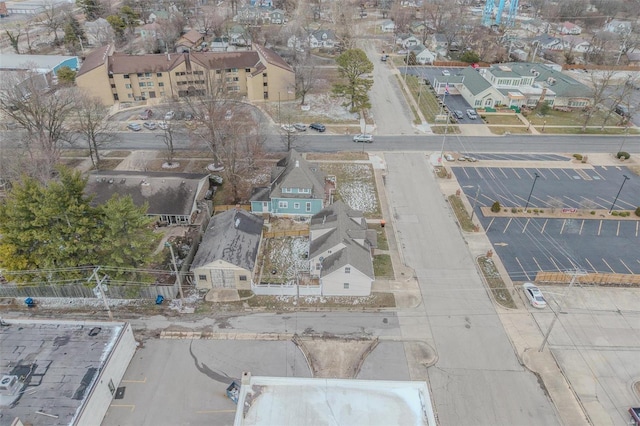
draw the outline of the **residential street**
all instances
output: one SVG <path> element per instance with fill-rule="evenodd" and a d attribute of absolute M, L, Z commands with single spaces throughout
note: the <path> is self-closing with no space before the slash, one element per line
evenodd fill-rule
<path fill-rule="evenodd" d="M 435 407 L 440 423 L 444 425 L 467 424 L 489 425 L 508 424 L 559 424 L 554 407 L 537 381 L 536 376 L 520 365 L 463 239 L 458 230 L 424 156 L 407 153 L 389 153 L 385 155 L 388 165 L 387 190 L 398 237 L 407 265 L 415 269 L 423 297 L 426 319 L 420 328 L 416 326 L 414 317 L 409 325 L 413 333 L 420 331 L 437 353 L 437 361 L 427 372 Z M 405 325 L 402 315 L 399 315 L 401 328 Z M 414 182 L 422 182 L 418 190 Z"/>

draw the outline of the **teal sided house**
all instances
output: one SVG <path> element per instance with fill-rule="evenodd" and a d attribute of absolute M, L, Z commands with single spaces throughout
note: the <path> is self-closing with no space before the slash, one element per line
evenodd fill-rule
<path fill-rule="evenodd" d="M 285 158 L 281 159 L 271 171 L 270 186 L 254 188 L 250 200 L 252 213 L 266 213 L 278 216 L 311 216 L 317 213 L 332 202 L 333 194 L 335 187 L 335 178 L 328 176 L 318 168 L 318 166 L 305 160 L 300 153 L 292 149 Z"/>

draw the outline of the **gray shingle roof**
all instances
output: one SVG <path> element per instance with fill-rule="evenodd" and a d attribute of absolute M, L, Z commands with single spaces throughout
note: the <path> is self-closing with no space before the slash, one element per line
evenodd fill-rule
<path fill-rule="evenodd" d="M 94 196 L 93 202 L 97 204 L 103 204 L 115 194 L 123 196 L 131 196 L 135 205 L 141 206 L 145 203 L 149 205 L 147 215 L 190 215 L 194 202 L 198 194 L 198 188 L 201 183 L 208 175 L 204 174 L 185 174 L 165 172 L 108 171 L 92 172 L 88 179 L 85 192 Z"/>
<path fill-rule="evenodd" d="M 337 201 L 319 212 L 310 219 L 310 230 L 316 230 L 329 229 L 329 231 L 310 242 L 310 256 L 313 257 L 341 243 L 345 244 L 345 248 L 333 253 L 322 261 L 322 273 L 327 274 L 349 264 L 374 279 L 373 268 L 370 252 L 370 248 L 376 246 L 376 234 L 367 229 L 367 225 L 362 213 L 352 209 L 341 201 Z M 364 240 L 364 246 L 360 244 L 357 240 Z"/>
<path fill-rule="evenodd" d="M 274 169 L 272 169 L 272 184 L 271 197 L 282 198 L 324 199 L 324 183 L 326 174 L 320 171 L 318 167 L 302 158 L 302 155 L 292 148 L 287 157 L 279 161 Z M 304 188 L 312 190 L 309 194 L 283 193 L 281 188 Z"/>
<path fill-rule="evenodd" d="M 233 209 L 216 215 L 211 219 L 191 266 L 191 271 L 217 260 L 223 260 L 232 264 L 250 271 L 254 268 L 260 242 L 264 220 L 260 217 L 256 216 L 241 209 Z"/>
<path fill-rule="evenodd" d="M 542 86 L 547 86 L 555 93 L 557 97 L 592 97 L 592 90 L 587 86 L 567 75 L 553 69 L 542 64 L 525 62 L 514 62 L 501 64 L 511 69 L 511 75 L 528 76 L 532 74 L 531 70 L 535 69 L 538 73 L 534 81 Z M 549 83 L 549 77 L 555 80 L 553 84 Z M 492 65 L 492 73 L 496 75 L 493 71 Z"/>

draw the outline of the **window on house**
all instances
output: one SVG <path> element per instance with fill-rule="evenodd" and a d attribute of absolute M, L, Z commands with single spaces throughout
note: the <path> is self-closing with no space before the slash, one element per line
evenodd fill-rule
<path fill-rule="evenodd" d="M 245 68 L 245 72 L 250 73 L 251 71 L 251 69 L 249 68 Z"/>
<path fill-rule="evenodd" d="M 201 281 L 207 281 L 207 275 L 198 275 L 198 280 Z"/>
<path fill-rule="evenodd" d="M 219 70 L 216 70 L 216 74 L 221 74 L 221 70 L 217 69 Z"/>
<path fill-rule="evenodd" d="M 298 202 L 294 203 L 294 209 L 299 210 L 300 208 L 300 203 L 296 203 Z"/>
<path fill-rule="evenodd" d="M 283 209 L 288 208 L 288 202 L 286 201 L 279 201 L 278 203 L 278 207 Z"/>
<path fill-rule="evenodd" d="M 113 89 L 117 87 L 116 86 L 115 84 L 111 84 L 111 88 Z"/>
<path fill-rule="evenodd" d="M 162 73 L 160 72 L 161 73 L 156 73 L 157 78 L 158 77 L 162 77 Z"/>
<path fill-rule="evenodd" d="M 349 283 L 344 283 L 343 286 L 344 289 L 349 289 Z"/>
<path fill-rule="evenodd" d="M 125 88 L 127 89 L 131 89 L 131 84 L 125 84 Z"/>
<path fill-rule="evenodd" d="M 162 82 L 160 82 L 158 83 L 159 87 L 164 87 L 164 83 Z"/>
<path fill-rule="evenodd" d="M 139 82 L 139 87 L 145 87 L 146 85 L 146 83 L 144 82 Z"/>
<path fill-rule="evenodd" d="M 344 272 L 347 274 L 349 274 L 351 269 L 350 267 L 345 267 Z"/>
<path fill-rule="evenodd" d="M 306 212 L 310 212 L 311 210 L 311 204 L 312 203 L 308 202 L 306 204 Z"/>
<path fill-rule="evenodd" d="M 225 69 L 225 72 L 230 73 L 232 70 L 233 69 Z"/>
<path fill-rule="evenodd" d="M 143 73 L 137 73 L 137 77 L 143 77 Z"/>
<path fill-rule="evenodd" d="M 309 193 L 311 192 L 310 188 L 299 188 L 298 191 L 300 193 Z"/>
<path fill-rule="evenodd" d="M 128 79 L 129 79 L 129 74 L 125 74 L 124 73 L 123 78 Z"/>
<path fill-rule="evenodd" d="M 133 96 L 130 92 L 128 95 L 128 98 L 132 98 Z"/>
<path fill-rule="evenodd" d="M 267 81 L 266 83 L 265 81 L 263 84 L 264 87 L 267 87 L 268 85 Z"/>
<path fill-rule="evenodd" d="M 231 71 L 234 72 L 238 72 L 238 69 L 236 68 L 232 68 Z"/>
<path fill-rule="evenodd" d="M 267 73 L 263 73 L 262 75 L 263 77 L 267 77 Z"/>
<path fill-rule="evenodd" d="M 238 77 L 233 77 L 233 81 L 237 81 L 235 82 L 239 81 L 239 78 Z"/>
<path fill-rule="evenodd" d="M 245 275 L 240 275 L 239 278 L 240 281 L 247 281 L 247 276 Z"/>
<path fill-rule="evenodd" d="M 147 85 L 147 87 L 153 87 L 154 85 L 154 83 L 152 82 L 148 82 Z"/>
<path fill-rule="evenodd" d="M 113 384 L 113 380 L 110 379 L 109 384 L 108 382 L 108 387 L 111 394 L 113 395 L 116 389 L 114 383 Z"/>
<path fill-rule="evenodd" d="M 148 72 L 143 75 L 146 77 L 151 77 L 151 73 L 149 72 Z"/>

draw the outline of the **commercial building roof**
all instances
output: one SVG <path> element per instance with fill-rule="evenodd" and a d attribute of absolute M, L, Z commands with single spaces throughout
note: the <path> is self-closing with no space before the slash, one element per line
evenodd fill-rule
<path fill-rule="evenodd" d="M 130 335 L 131 343 L 135 344 L 129 325 L 124 323 L 57 321 L 27 320 L 0 320 L 0 424 L 9 426 L 16 417 L 25 425 L 60 425 L 79 424 L 84 414 L 93 415 L 97 413 L 85 413 L 84 409 L 90 401 L 94 388 L 103 374 L 113 352 L 117 350 L 123 335 Z M 103 417 L 110 400 L 96 408 L 94 401 L 90 406 L 100 410 Z M 131 349 L 129 358 L 124 360 L 123 372 L 133 353 Z M 119 380 L 113 386 L 118 386 Z"/>
<path fill-rule="evenodd" d="M 436 424 L 428 388 L 425 382 L 396 381 L 378 381 L 339 379 L 252 377 L 245 372 L 240 390 L 234 426 L 250 426 L 317 424 L 384 426 L 393 425 L 422 425 L 435 426 Z"/>

